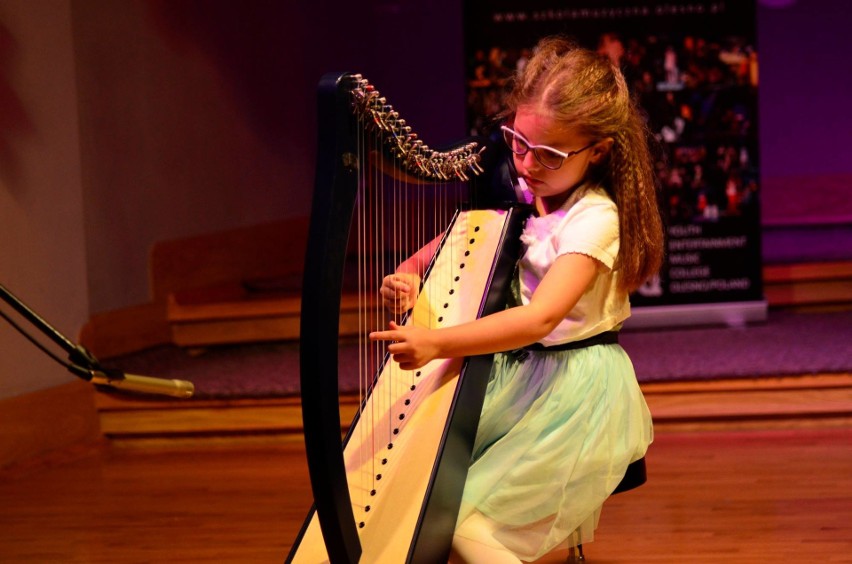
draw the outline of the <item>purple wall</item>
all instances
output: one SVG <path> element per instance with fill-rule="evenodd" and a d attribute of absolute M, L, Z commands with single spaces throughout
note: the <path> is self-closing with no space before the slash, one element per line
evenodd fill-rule
<path fill-rule="evenodd" d="M 808 188 L 810 200 L 818 200 L 822 177 L 830 175 L 836 190 L 838 176 L 852 175 L 852 159 L 847 158 L 846 149 L 852 146 L 852 73 L 848 72 L 850 51 L 847 35 L 850 29 L 849 4 L 841 0 L 757 0 L 757 10 L 760 69 L 760 117 L 761 174 L 765 182 L 765 205 L 772 216 L 773 199 L 787 199 L 786 193 L 773 197 L 772 190 L 787 191 L 792 177 L 797 182 L 814 180 Z M 460 3 L 447 0 L 426 3 L 408 0 L 360 2 L 314 2 L 297 15 L 308 28 L 301 64 L 304 72 L 300 87 L 312 92 L 320 74 L 333 70 L 357 71 L 367 75 L 429 143 L 438 144 L 464 136 L 463 34 Z M 313 139 L 313 115 L 301 124 L 306 129 L 299 134 Z"/>
<path fill-rule="evenodd" d="M 852 142 L 852 73 L 850 69 L 850 45 L 849 36 L 852 22 L 849 3 L 842 0 L 762 0 L 758 6 L 758 44 L 760 52 L 760 141 L 764 176 L 852 174 L 852 160 L 847 156 Z"/>
<path fill-rule="evenodd" d="M 436 146 L 465 136 L 462 5 L 451 0 L 371 0 L 360 2 L 321 1 L 289 3 L 267 0 L 239 3 L 229 0 L 150 1 L 154 23 L 151 31 L 161 34 L 177 56 L 186 56 L 186 49 L 197 49 L 221 74 L 223 90 L 235 99 L 237 111 L 279 164 L 253 163 L 250 157 L 244 162 L 247 177 L 254 166 L 273 179 L 262 186 L 206 185 L 202 188 L 187 186 L 188 199 L 203 197 L 219 215 L 196 219 L 164 210 L 162 205 L 141 213 L 150 217 L 136 236 L 149 242 L 217 230 L 283 217 L 308 214 L 315 153 L 315 87 L 322 74 L 333 71 L 358 71 L 372 81 L 429 145 Z M 852 145 L 852 118 L 847 106 L 852 97 L 846 43 L 848 6 L 841 0 L 759 0 L 757 13 L 760 66 L 760 131 L 763 216 L 796 222 L 797 209 L 789 209 L 804 184 L 810 205 L 800 211 L 810 219 L 845 217 L 846 211 L 838 213 L 837 196 L 823 198 L 820 191 L 846 186 L 852 179 L 852 164 L 843 150 Z M 106 268 L 100 275 L 89 278 L 114 284 L 91 293 L 94 312 L 139 302 L 144 290 L 144 258 L 138 250 L 130 254 L 132 264 Z M 237 216 L 225 213 L 240 194 L 251 195 Z M 276 166 L 290 173 L 278 183 Z M 107 233 L 100 240 L 111 245 Z M 265 207 L 256 202 L 267 198 Z"/>

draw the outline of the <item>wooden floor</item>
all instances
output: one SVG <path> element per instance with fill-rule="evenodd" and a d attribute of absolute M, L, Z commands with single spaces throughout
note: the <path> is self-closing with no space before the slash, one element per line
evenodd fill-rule
<path fill-rule="evenodd" d="M 68 450 L 59 456 L 6 469 L 0 476 L 0 562 L 59 563 L 215 562 L 220 563 L 283 562 L 310 503 L 303 449 L 299 440 L 269 442 L 248 440 L 235 444 L 208 444 L 201 448 L 121 448 L 100 443 Z M 605 506 L 596 541 L 584 547 L 589 564 L 661 562 L 695 563 L 852 562 L 852 427 L 806 427 L 796 429 L 659 432 L 648 456 L 649 482 L 638 489 L 611 497 Z M 565 556 L 558 553 L 540 562 L 561 562 Z"/>

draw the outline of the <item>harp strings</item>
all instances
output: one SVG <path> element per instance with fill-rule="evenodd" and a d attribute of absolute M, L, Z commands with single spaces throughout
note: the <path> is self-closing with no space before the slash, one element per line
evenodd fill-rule
<path fill-rule="evenodd" d="M 394 273 L 398 265 L 428 245 L 447 228 L 456 209 L 467 199 L 469 178 L 480 172 L 478 146 L 472 143 L 444 152 L 434 151 L 424 144 L 377 91 L 363 79 L 358 79 L 353 90 L 353 103 L 360 165 L 353 223 L 354 237 L 350 237 L 355 247 L 358 306 L 358 386 L 361 409 L 359 415 L 358 442 L 365 447 L 358 451 L 361 484 L 350 484 L 357 522 L 362 523 L 373 507 L 383 474 L 394 460 L 393 444 L 403 432 L 406 424 L 405 413 L 400 412 L 401 396 L 405 396 L 405 410 L 414 410 L 423 396 L 417 386 L 418 372 L 402 370 L 391 361 L 382 373 L 383 384 L 379 386 L 376 378 L 386 360 L 386 343 L 370 342 L 367 336 L 372 331 L 386 327 L 391 319 L 402 325 L 406 315 L 386 312 L 379 294 L 383 278 Z M 451 287 L 451 281 L 428 278 L 420 292 L 431 300 L 432 287 Z M 459 241 L 446 240 L 442 251 L 455 255 L 462 246 Z M 453 278 L 455 274 L 445 270 L 439 276 Z M 433 327 L 434 317 L 429 315 L 425 326 Z M 436 308 L 440 308 L 440 296 L 435 296 Z M 460 264 L 454 255 L 451 264 Z"/>
<path fill-rule="evenodd" d="M 359 451 L 362 483 L 352 488 L 360 492 L 360 500 L 352 500 L 361 507 L 375 509 L 374 498 L 381 489 L 381 477 L 386 476 L 398 453 L 392 447 L 404 432 L 408 420 L 400 418 L 400 397 L 407 396 L 404 405 L 409 414 L 416 409 L 422 398 L 422 388 L 418 388 L 418 371 L 404 371 L 386 358 L 387 343 L 368 341 L 369 332 L 387 327 L 391 319 L 402 325 L 406 320 L 406 314 L 387 312 L 379 296 L 379 291 L 383 278 L 394 273 L 398 265 L 443 234 L 457 209 L 467 197 L 464 183 L 445 181 L 429 185 L 383 174 L 388 157 L 380 154 L 372 159 L 376 166 L 369 167 L 359 191 L 359 201 L 366 204 L 358 207 L 360 269 L 362 273 L 359 290 L 364 322 L 359 334 L 360 352 L 359 386 L 360 402 L 367 409 L 359 414 L 359 443 L 370 447 Z M 420 291 L 424 300 L 435 301 L 434 309 L 440 310 L 443 304 L 436 288 L 449 288 L 457 272 L 442 269 L 426 279 Z M 441 250 L 453 257 L 452 264 L 458 264 L 463 241 L 448 239 Z M 431 315 L 419 320 L 425 327 L 435 328 L 436 316 Z M 371 152 L 376 150 L 375 141 L 368 138 L 364 144 Z M 385 362 L 389 363 L 380 374 L 384 385 L 379 388 L 376 378 Z M 364 401 L 372 394 L 370 402 Z"/>

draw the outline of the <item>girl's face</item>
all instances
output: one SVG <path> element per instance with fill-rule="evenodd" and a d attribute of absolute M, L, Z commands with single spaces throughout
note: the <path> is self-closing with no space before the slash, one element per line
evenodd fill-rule
<path fill-rule="evenodd" d="M 595 140 L 579 134 L 577 131 L 541 114 L 534 107 L 522 106 L 517 110 L 512 128 L 521 135 L 532 145 L 543 145 L 567 153 L 580 150 L 590 145 L 587 149 L 566 158 L 558 169 L 552 170 L 543 166 L 530 149 L 524 156 L 513 153 L 514 163 L 519 176 L 523 178 L 535 198 L 535 205 L 540 215 L 545 215 L 559 208 L 565 202 L 572 191 L 586 176 L 591 166 L 599 162 L 612 144 L 611 139 L 592 144 Z"/>

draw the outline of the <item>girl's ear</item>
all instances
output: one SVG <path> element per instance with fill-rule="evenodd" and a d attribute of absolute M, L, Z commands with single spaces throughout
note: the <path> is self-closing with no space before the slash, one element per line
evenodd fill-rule
<path fill-rule="evenodd" d="M 591 149 L 590 162 L 595 165 L 601 163 L 609 153 L 614 143 L 614 138 L 608 137 L 595 144 Z"/>

